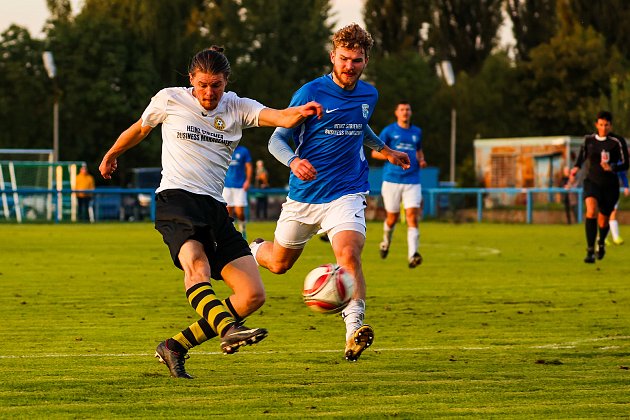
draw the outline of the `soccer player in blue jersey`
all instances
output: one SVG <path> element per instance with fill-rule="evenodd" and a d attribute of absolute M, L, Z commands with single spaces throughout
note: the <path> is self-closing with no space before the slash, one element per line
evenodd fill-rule
<path fill-rule="evenodd" d="M 226 174 L 225 183 L 222 195 L 226 202 L 229 215 L 236 219 L 238 229 L 244 238 L 246 238 L 246 226 L 245 209 L 248 205 L 247 198 L 247 191 L 250 185 L 253 173 L 253 168 L 251 155 L 249 151 L 246 147 L 239 145 L 234 151 Z"/>
<path fill-rule="evenodd" d="M 276 226 L 274 243 L 258 239 L 251 244 L 252 252 L 259 264 L 275 273 L 281 274 L 290 269 L 300 256 L 308 240 L 317 233 L 327 233 L 338 264 L 346 268 L 355 278 L 355 292 L 351 301 L 342 313 L 346 326 L 345 358 L 355 362 L 366 347 L 371 345 L 375 335 L 372 327 L 363 323 L 365 308 L 366 287 L 361 265 L 361 255 L 365 241 L 366 228 L 365 219 L 366 195 L 369 191 L 368 166 L 363 150 L 364 144 L 381 151 L 390 162 L 406 167 L 410 166 L 407 154 L 391 150 L 367 127 L 379 94 L 375 88 L 359 79 L 368 62 L 370 49 L 373 43 L 371 35 L 355 23 L 341 29 L 332 37 L 333 48 L 330 54 L 333 71 L 302 86 L 294 95 L 291 102 L 292 106 L 317 100 L 325 110 L 321 119 L 309 118 L 293 129 L 276 130 L 270 139 L 269 150 L 281 162 L 290 167 L 289 193 Z M 295 145 L 295 151 L 288 145 L 292 140 Z"/>
<path fill-rule="evenodd" d="M 618 201 L 613 210 L 610 216 L 609 222 L 611 237 L 612 235 L 612 242 L 616 245 L 622 245 L 624 242 L 623 238 L 620 235 L 618 221 L 616 217 L 619 203 Z M 622 171 L 617 173 L 619 179 L 623 189 L 624 196 L 628 197 L 630 194 L 630 188 L 626 172 Z M 606 239 L 606 245 L 609 245 L 610 243 L 608 239 Z"/>
<path fill-rule="evenodd" d="M 383 226 L 384 233 L 383 240 L 379 245 L 381 258 L 386 258 L 390 247 L 394 229 L 400 214 L 400 203 L 403 202 L 407 224 L 408 266 L 414 268 L 422 263 L 422 257 L 419 252 L 419 234 L 418 223 L 422 202 L 422 194 L 420 180 L 420 169 L 427 166 L 422 147 L 422 130 L 411 123 L 412 108 L 408 102 L 401 101 L 397 105 L 395 110 L 396 122 L 389 125 L 383 129 L 379 136 L 392 149 L 407 153 L 410 160 L 410 170 L 405 170 L 389 162 L 385 162 L 383 169 L 383 179 L 381 191 L 387 216 Z M 383 160 L 387 159 L 382 153 L 372 150 L 372 157 Z"/>

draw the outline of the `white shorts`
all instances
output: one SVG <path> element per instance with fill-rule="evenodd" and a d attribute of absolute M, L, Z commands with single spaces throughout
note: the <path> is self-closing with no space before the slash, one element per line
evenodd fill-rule
<path fill-rule="evenodd" d="M 247 195 L 246 191 L 242 188 L 224 188 L 222 195 L 225 201 L 226 200 L 228 207 L 247 207 L 248 205 L 247 199 Z"/>
<path fill-rule="evenodd" d="M 282 209 L 275 232 L 275 239 L 283 248 L 296 249 L 302 249 L 310 238 L 317 233 L 327 233 L 332 243 L 335 234 L 341 231 L 356 231 L 365 236 L 366 232 L 365 212 L 366 200 L 364 194 L 350 194 L 341 197 L 329 203 L 319 204 L 302 203 L 288 198 L 286 202 L 282 205 Z"/>
<path fill-rule="evenodd" d="M 422 192 L 420 184 L 402 184 L 383 181 L 382 184 L 381 192 L 385 209 L 389 213 L 399 213 L 401 200 L 405 208 L 420 208 L 422 203 Z"/>

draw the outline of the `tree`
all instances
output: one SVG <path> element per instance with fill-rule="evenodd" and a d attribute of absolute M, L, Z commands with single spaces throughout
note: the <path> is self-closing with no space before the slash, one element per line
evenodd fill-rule
<path fill-rule="evenodd" d="M 329 62 L 327 51 L 330 47 L 331 26 L 327 24 L 330 7 L 328 0 L 312 0 L 296 3 L 292 0 L 278 0 L 271 2 L 263 0 L 228 0 L 209 2 L 209 6 L 205 11 L 203 32 L 207 33 L 206 38 L 208 44 L 226 45 L 226 54 L 232 65 L 232 76 L 228 88 L 241 96 L 253 98 L 272 108 L 285 108 L 289 103 L 292 93 L 303 84 L 324 73 Z M 254 159 L 264 159 L 269 172 L 272 185 L 285 185 L 288 177 L 288 168 L 274 159 L 267 150 L 268 140 L 273 130 L 261 128 L 244 131 L 243 144 L 250 149 Z"/>
<path fill-rule="evenodd" d="M 376 55 L 387 55 L 410 51 L 420 51 L 422 46 L 421 29 L 424 23 L 430 21 L 430 8 L 428 2 L 420 2 L 409 0 L 366 0 L 364 10 L 364 17 L 366 28 L 371 34 L 375 42 L 374 51 Z"/>
<path fill-rule="evenodd" d="M 610 78 L 616 75 L 625 75 L 624 63 L 620 54 L 615 47 L 607 48 L 604 37 L 590 28 L 586 29 L 578 24 L 564 29 L 547 43 L 534 48 L 531 52 L 531 61 L 523 66 L 525 88 L 529 92 L 528 105 L 531 117 L 535 122 L 540 134 L 549 135 L 579 133 L 592 128 L 592 120 L 599 108 L 603 98 L 609 98 L 611 94 Z"/>
<path fill-rule="evenodd" d="M 506 0 L 506 11 L 512 23 L 514 36 L 516 44 L 517 59 L 525 60 L 529 60 L 529 53 L 531 49 L 549 40 L 555 33 L 555 29 L 557 25 L 556 14 L 556 4 L 557 0 Z"/>
<path fill-rule="evenodd" d="M 501 12 L 502 0 L 435 0 L 432 4 L 431 16 L 433 17 L 429 27 L 428 40 L 425 44 L 425 53 L 436 61 L 448 59 L 452 62 L 455 72 L 466 71 L 473 75 L 481 68 L 482 64 L 496 46 L 498 29 L 502 22 L 502 16 Z"/>
<path fill-rule="evenodd" d="M 85 160 L 93 167 L 98 166 L 105 150 L 125 128 L 137 119 L 151 97 L 161 85 L 158 75 L 154 70 L 152 56 L 144 42 L 128 30 L 120 26 L 119 21 L 106 14 L 97 13 L 92 10 L 83 10 L 73 21 L 53 21 L 48 34 L 49 49 L 54 53 L 58 72 L 57 83 L 62 92 L 60 103 L 60 159 L 65 160 Z M 159 162 L 159 143 L 147 141 L 136 150 L 126 155 L 119 172 L 123 179 L 127 175 L 126 170 L 135 166 L 156 166 Z"/>
<path fill-rule="evenodd" d="M 0 100 L 0 148 L 52 148 L 52 97 L 53 87 L 43 67 L 42 56 L 43 46 L 42 42 L 31 38 L 30 34 L 27 29 L 16 25 L 12 25 L 0 35 Z"/>
<path fill-rule="evenodd" d="M 158 74 L 163 86 L 173 86 L 189 82 L 186 72 L 188 61 L 199 43 L 200 33 L 195 18 L 205 6 L 203 0 L 86 0 L 81 14 L 93 16 L 106 16 L 114 21 L 134 38 L 142 40 L 144 51 L 152 54 L 153 65 Z"/>
<path fill-rule="evenodd" d="M 408 101 L 412 108 L 413 115 L 412 119 L 414 124 L 422 128 L 425 141 L 423 147 L 432 165 L 448 162 L 448 149 L 445 153 L 440 140 L 448 137 L 449 130 L 448 119 L 445 121 L 442 115 L 448 115 L 450 109 L 447 104 L 435 107 L 435 96 L 440 84 L 437 76 L 428 62 L 416 52 L 408 50 L 382 57 L 376 58 L 370 61 L 366 71 L 367 79 L 377 87 L 379 92 L 379 101 L 370 122 L 370 127 L 378 134 L 386 126 L 395 121 L 394 112 L 397 103 L 401 101 Z M 371 163 L 380 165 L 383 161 L 374 161 Z M 406 63 L 402 67 L 399 63 Z M 442 169 L 447 167 L 440 165 Z"/>
<path fill-rule="evenodd" d="M 630 19 L 630 2 L 623 0 L 591 1 L 583 0 L 574 0 L 570 1 L 562 0 L 558 1 L 566 1 L 567 6 L 574 14 L 577 20 L 584 26 L 591 26 L 598 32 L 604 36 L 607 47 L 616 46 L 626 59 L 630 59 L 630 30 L 626 24 Z"/>

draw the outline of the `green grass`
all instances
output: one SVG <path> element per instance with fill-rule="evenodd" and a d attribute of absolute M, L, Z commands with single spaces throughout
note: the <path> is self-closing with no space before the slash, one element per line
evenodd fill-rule
<path fill-rule="evenodd" d="M 290 273 L 278 276 L 262 271 L 269 299 L 263 308 L 250 318 L 249 325 L 268 327 L 270 334 L 266 341 L 230 356 L 221 355 L 215 339 L 193 350 L 186 369 L 197 378 L 192 381 L 170 379 L 167 369 L 153 358 L 154 347 L 198 318 L 185 300 L 181 271 L 174 268 L 159 234 L 148 224 L 46 225 L 0 225 L 0 418 L 300 418 L 324 417 L 347 418 L 433 418 L 437 417 L 514 418 L 628 418 L 630 407 L 630 245 L 609 248 L 606 258 L 594 265 L 584 264 L 583 226 L 422 223 L 421 227 L 424 264 L 413 271 L 406 267 L 406 230 L 398 226 L 388 260 L 378 258 L 381 223 L 370 223 L 363 257 L 368 286 L 366 321 L 375 327 L 376 340 L 356 364 L 343 361 L 344 327 L 339 317 L 314 314 L 301 302 L 300 289 L 305 274 L 318 264 L 334 261 L 328 244 L 314 238 Z M 249 237 L 273 236 L 274 223 L 249 224 Z M 224 297 L 228 290 L 218 282 L 217 293 Z"/>

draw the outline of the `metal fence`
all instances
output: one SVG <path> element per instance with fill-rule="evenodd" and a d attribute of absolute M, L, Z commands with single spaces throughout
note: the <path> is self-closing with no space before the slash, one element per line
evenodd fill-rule
<path fill-rule="evenodd" d="M 499 221 L 521 223 L 563 223 L 568 204 L 576 222 L 583 221 L 583 192 L 581 188 L 568 189 L 560 188 L 423 188 L 424 204 L 423 214 L 425 218 L 453 220 L 465 222 Z M 0 221 L 15 222 L 41 221 L 54 223 L 78 221 L 76 194 L 83 192 L 90 193 L 93 198 L 91 203 L 92 221 L 122 221 L 155 220 L 155 194 L 153 189 L 106 188 L 102 187 L 87 191 L 26 188 L 0 190 Z M 289 190 L 281 188 L 253 189 L 248 190 L 249 205 L 247 213 L 249 220 L 262 220 L 257 208 L 266 198 L 268 207 L 265 220 L 276 220 Z M 382 220 L 385 215 L 380 194 L 369 194 L 366 215 L 367 220 Z"/>

